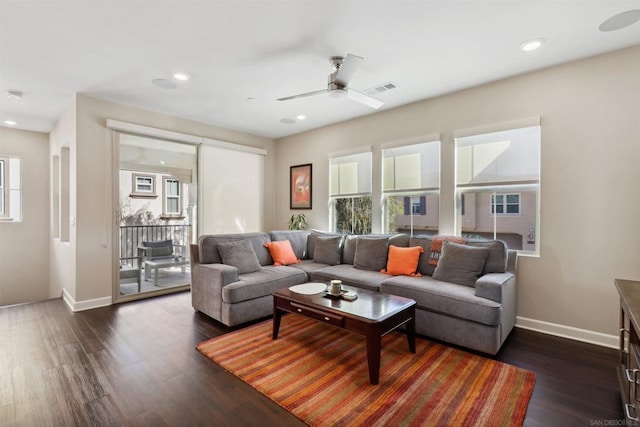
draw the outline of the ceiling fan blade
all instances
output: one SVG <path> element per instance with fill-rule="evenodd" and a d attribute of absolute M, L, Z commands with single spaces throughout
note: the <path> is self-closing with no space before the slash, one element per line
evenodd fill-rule
<path fill-rule="evenodd" d="M 348 98 L 355 101 L 359 102 L 372 108 L 377 109 L 383 105 L 384 105 L 384 102 L 369 96 L 361 92 L 348 88 L 347 91 Z"/>
<path fill-rule="evenodd" d="M 348 86 L 348 83 L 354 73 L 358 67 L 363 58 L 352 54 L 348 54 L 345 59 L 344 59 L 340 68 L 336 73 L 335 82 L 336 83 L 342 86 Z"/>
<path fill-rule="evenodd" d="M 321 90 L 315 91 L 296 95 L 277 99 L 279 101 L 283 101 L 312 96 L 324 93 L 327 93 L 327 89 L 323 89 Z"/>

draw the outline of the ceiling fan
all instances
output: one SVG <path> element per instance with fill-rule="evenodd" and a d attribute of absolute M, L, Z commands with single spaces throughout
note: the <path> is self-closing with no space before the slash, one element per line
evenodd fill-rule
<path fill-rule="evenodd" d="M 320 90 L 296 95 L 277 99 L 279 101 L 284 101 L 317 95 L 326 93 L 333 97 L 347 97 L 352 100 L 359 102 L 372 108 L 377 109 L 384 104 L 384 102 L 348 87 L 348 83 L 363 58 L 349 53 L 346 58 L 339 56 L 334 56 L 329 59 L 335 70 L 332 74 L 329 75 L 327 89 Z"/>

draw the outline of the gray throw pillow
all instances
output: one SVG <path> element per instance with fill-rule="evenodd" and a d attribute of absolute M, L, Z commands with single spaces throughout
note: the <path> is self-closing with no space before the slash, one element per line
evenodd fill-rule
<path fill-rule="evenodd" d="M 354 267 L 359 269 L 379 271 L 386 267 L 388 252 L 388 238 L 371 238 L 357 237 L 354 261 Z"/>
<path fill-rule="evenodd" d="M 316 242 L 314 252 L 314 262 L 332 265 L 337 265 L 341 263 L 341 246 L 342 236 L 336 236 L 331 237 L 323 236 L 318 236 Z"/>
<path fill-rule="evenodd" d="M 483 270 L 483 274 L 492 273 L 503 273 L 507 271 L 507 258 L 508 254 L 506 245 L 503 241 L 495 240 L 488 241 L 476 240 L 468 240 L 466 245 L 477 247 L 485 247 L 489 249 L 489 253 Z"/>
<path fill-rule="evenodd" d="M 261 267 L 256 254 L 249 240 L 242 240 L 238 241 L 217 244 L 217 246 L 221 259 L 224 264 L 236 267 L 238 270 L 238 274 L 243 274 L 258 271 L 262 268 Z"/>
<path fill-rule="evenodd" d="M 420 246 L 425 250 L 420 256 L 418 266 L 418 272 L 424 275 L 432 276 L 435 268 L 436 267 L 428 263 L 429 258 L 429 254 L 432 242 L 432 237 L 428 236 L 412 236 L 410 239 L 409 246 Z"/>
<path fill-rule="evenodd" d="M 448 241 L 444 241 L 440 257 L 432 277 L 437 280 L 454 283 L 470 287 L 474 287 L 476 281 L 481 274 L 490 249 L 482 247 L 474 247 L 455 243 Z"/>

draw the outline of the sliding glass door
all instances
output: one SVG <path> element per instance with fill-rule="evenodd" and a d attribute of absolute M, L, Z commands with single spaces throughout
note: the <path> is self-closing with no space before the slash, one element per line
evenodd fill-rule
<path fill-rule="evenodd" d="M 197 239 L 197 212 L 198 198 L 197 167 L 198 161 L 197 146 L 193 145 L 122 133 L 118 133 L 119 161 L 118 184 L 118 276 L 115 282 L 114 301 L 126 301 L 143 297 L 190 289 L 189 245 Z"/>

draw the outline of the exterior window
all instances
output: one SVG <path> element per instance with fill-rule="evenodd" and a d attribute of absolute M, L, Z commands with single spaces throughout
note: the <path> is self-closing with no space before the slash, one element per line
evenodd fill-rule
<path fill-rule="evenodd" d="M 168 217 L 180 217 L 182 213 L 181 192 L 181 186 L 179 181 L 173 178 L 163 177 L 164 191 L 163 216 Z"/>
<path fill-rule="evenodd" d="M 541 137 L 540 126 L 530 127 L 456 138 L 457 191 L 459 195 L 458 209 L 462 235 L 503 240 L 509 248 L 537 254 L 539 246 L 538 232 L 539 214 L 540 155 Z"/>
<path fill-rule="evenodd" d="M 0 220 L 17 222 L 21 221 L 21 163 L 19 158 L 4 156 L 0 156 Z"/>
<path fill-rule="evenodd" d="M 132 188 L 133 190 L 131 194 L 132 197 L 156 197 L 155 182 L 155 177 L 151 175 L 145 175 L 133 173 L 132 176 Z"/>
<path fill-rule="evenodd" d="M 422 196 L 417 199 L 418 200 L 406 197 L 404 198 L 410 200 L 411 200 L 411 214 L 414 215 L 426 215 L 426 196 Z"/>
<path fill-rule="evenodd" d="M 500 215 L 520 215 L 520 194 L 491 194 L 491 200 L 490 213 Z"/>
<path fill-rule="evenodd" d="M 330 186 L 331 220 L 333 231 L 351 234 L 366 234 L 371 232 L 372 222 L 371 177 L 371 152 L 365 152 L 352 155 L 337 157 L 330 159 Z"/>
<path fill-rule="evenodd" d="M 440 141 L 435 141 L 385 149 L 382 153 L 383 157 L 382 169 L 385 231 L 389 233 L 404 232 L 412 234 L 417 231 L 423 234 L 437 234 L 439 226 L 439 195 L 440 173 Z"/>

